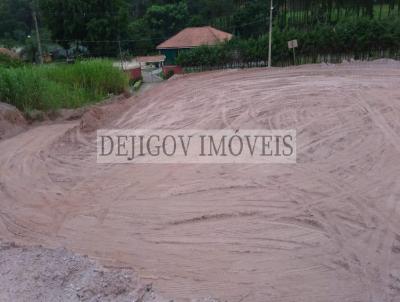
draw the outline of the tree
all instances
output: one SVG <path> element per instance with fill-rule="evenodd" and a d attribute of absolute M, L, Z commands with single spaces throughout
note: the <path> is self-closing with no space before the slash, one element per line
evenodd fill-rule
<path fill-rule="evenodd" d="M 0 44 L 7 44 L 7 46 L 12 46 L 16 44 L 20 44 L 24 42 L 27 36 L 30 32 L 32 27 L 32 13 L 29 0 L 0 0 Z"/>
<path fill-rule="evenodd" d="M 129 24 L 128 33 L 129 42 L 122 45 L 126 48 L 130 50 L 131 54 L 136 55 L 144 55 L 155 51 L 155 44 L 151 37 L 151 33 L 146 22 L 143 18 L 141 18 L 134 21 Z"/>
<path fill-rule="evenodd" d="M 81 44 L 87 47 L 93 56 L 110 56 L 115 55 L 118 51 L 118 40 L 126 38 L 128 31 L 128 19 L 129 7 L 126 1 L 122 0 L 42 0 L 41 5 L 42 11 L 48 25 L 51 30 L 53 39 L 57 41 L 66 48 L 70 48 L 72 44 L 77 45 Z"/>
<path fill-rule="evenodd" d="M 146 22 L 151 33 L 151 36 L 154 42 L 157 44 L 161 42 L 175 34 L 186 27 L 189 21 L 189 15 L 187 3 L 182 1 L 176 4 L 158 5 L 153 5 L 149 7 L 146 13 L 144 18 Z"/>
<path fill-rule="evenodd" d="M 243 37 L 257 37 L 266 33 L 268 29 L 269 7 L 269 1 L 261 0 L 255 0 L 243 6 L 242 6 L 237 10 L 233 16 L 234 32 L 237 35 Z"/>

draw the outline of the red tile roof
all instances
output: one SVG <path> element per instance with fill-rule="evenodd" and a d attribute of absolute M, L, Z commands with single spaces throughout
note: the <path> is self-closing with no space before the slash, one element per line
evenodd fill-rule
<path fill-rule="evenodd" d="M 209 26 L 203 27 L 195 27 L 187 28 L 183 30 L 171 38 L 157 46 L 157 49 L 182 48 L 190 48 L 197 47 L 203 45 L 214 45 L 218 43 L 232 38 L 232 34 L 221 31 Z"/>

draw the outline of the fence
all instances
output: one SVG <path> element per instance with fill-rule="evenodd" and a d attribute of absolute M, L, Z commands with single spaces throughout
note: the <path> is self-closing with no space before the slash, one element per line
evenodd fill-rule
<path fill-rule="evenodd" d="M 389 59 L 400 60 L 400 49 L 394 50 L 375 50 L 363 53 L 353 53 L 327 54 L 301 55 L 296 57 L 296 63 L 293 62 L 293 58 L 289 59 L 272 62 L 273 67 L 285 67 L 297 65 L 326 63 L 329 64 L 339 64 L 347 61 L 351 61 L 355 60 L 360 61 L 370 61 L 385 58 Z M 227 69 L 259 68 L 268 66 L 268 62 L 261 60 L 250 62 L 236 61 L 221 65 L 205 66 L 198 66 L 184 67 L 184 72 L 187 73 L 207 71 Z"/>

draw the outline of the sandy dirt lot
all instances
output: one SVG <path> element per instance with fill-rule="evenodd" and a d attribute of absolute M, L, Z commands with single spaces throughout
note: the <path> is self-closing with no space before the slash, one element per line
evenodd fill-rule
<path fill-rule="evenodd" d="M 179 301 L 210 296 L 226 301 L 335 302 L 373 302 L 400 301 L 400 97 L 400 64 L 393 62 L 377 62 L 365 64 L 319 65 L 285 69 L 263 69 L 220 71 L 174 78 L 132 99 L 125 109 L 114 118 L 103 119 L 113 108 L 95 110 L 83 116 L 83 122 L 75 121 L 41 126 L 0 142 L 0 239 L 25 244 L 42 244 L 49 247 L 65 247 L 75 252 L 88 255 L 106 265 L 131 266 L 162 295 Z M 99 127 L 171 129 L 217 129 L 230 128 L 297 129 L 298 164 L 293 165 L 96 165 L 95 128 Z"/>

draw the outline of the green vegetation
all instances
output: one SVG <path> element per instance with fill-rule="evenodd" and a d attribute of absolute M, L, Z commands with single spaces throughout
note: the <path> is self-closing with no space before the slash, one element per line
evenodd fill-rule
<path fill-rule="evenodd" d="M 52 52 L 53 58 L 114 57 L 152 54 L 157 45 L 186 27 L 210 25 L 234 34 L 235 39 L 214 47 L 203 47 L 180 53 L 177 63 L 186 67 L 213 68 L 235 66 L 258 66 L 266 63 L 268 46 L 269 0 L 94 0 L 0 0 L 0 47 L 17 47 L 26 62 L 38 61 L 38 48 L 35 28 L 32 16 L 34 11 L 38 20 L 43 52 L 47 55 Z M 287 40 L 298 39 L 297 63 L 310 63 L 322 61 L 339 61 L 344 57 L 363 59 L 385 56 L 400 59 L 400 0 L 274 0 L 274 23 L 273 64 L 281 66 L 293 63 L 292 52 L 288 50 Z M 125 73 L 112 67 L 111 61 L 103 60 L 80 61 L 72 65 L 59 65 L 35 66 L 0 54 L 0 100 L 8 102 L 25 111 L 36 109 L 46 111 L 61 108 L 72 108 L 103 99 L 109 94 L 121 93 L 130 86 Z"/>
<path fill-rule="evenodd" d="M 60 41 L 59 43 L 66 48 L 72 47 L 71 44 L 84 45 L 95 56 L 104 56 L 109 57 L 118 54 L 119 48 L 118 43 L 112 42 L 121 39 L 126 39 L 126 35 L 128 28 L 128 18 L 129 6 L 128 1 L 122 0 L 92 1 L 93 0 L 40 0 L 40 8 L 44 20 L 51 30 L 52 38 Z M 95 41 L 102 41 L 99 43 L 92 43 Z"/>
<path fill-rule="evenodd" d="M 82 54 L 92 57 L 106 57 L 119 56 L 121 48 L 123 54 L 142 55 L 155 52 L 155 46 L 184 28 L 191 26 L 211 25 L 219 29 L 232 33 L 241 39 L 258 38 L 268 33 L 269 9 L 269 0 L 110 0 L 106 1 L 94 0 L 0 0 L 0 45 L 10 46 L 31 44 L 31 53 L 36 51 L 36 40 L 32 15 L 32 9 L 37 12 L 43 46 L 46 50 L 46 44 L 57 43 L 77 55 Z M 274 0 L 274 26 L 283 32 L 294 29 L 303 30 L 313 30 L 322 26 L 334 26 L 344 20 L 366 18 L 379 20 L 400 18 L 400 0 Z"/>
<path fill-rule="evenodd" d="M 340 21 L 335 25 L 323 25 L 316 27 L 312 30 L 305 31 L 294 29 L 285 31 L 275 30 L 273 48 L 273 61 L 275 65 L 284 65 L 288 62 L 293 63 L 292 52 L 288 49 L 287 41 L 298 38 L 299 46 L 296 50 L 298 58 L 298 63 L 307 63 L 318 62 L 318 58 L 332 56 L 347 56 L 362 59 L 376 56 L 379 57 L 383 53 L 388 57 L 400 58 L 400 19 L 389 19 L 381 20 L 365 18 Z M 236 62 L 247 63 L 267 61 L 268 37 L 264 36 L 256 39 L 235 39 L 214 47 L 205 46 L 180 53 L 177 59 L 178 64 L 185 67 L 202 66 L 222 66 Z"/>
<path fill-rule="evenodd" d="M 138 78 L 134 79 L 130 79 L 129 82 L 129 86 L 133 88 L 135 84 L 139 81 L 143 82 L 143 77 L 141 76 Z"/>
<path fill-rule="evenodd" d="M 270 11 L 269 0 L 110 0 L 0 0 L 0 46 L 23 46 L 22 53 L 26 61 L 38 61 L 38 47 L 32 14 L 35 10 L 39 23 L 43 52 L 47 54 L 52 52 L 53 58 L 64 59 L 72 56 L 76 58 L 89 57 L 113 57 L 155 54 L 157 45 L 186 27 L 210 25 L 233 34 L 236 39 L 215 48 L 205 47 L 180 55 L 179 62 L 185 66 L 223 66 L 232 62 L 241 64 L 265 62 L 267 53 L 267 37 Z M 292 53 L 287 49 L 287 40 L 296 39 L 300 42 L 297 51 L 298 63 L 318 62 L 327 58 L 340 61 L 340 57 L 370 58 L 384 55 L 397 59 L 400 46 L 399 29 L 400 9 L 400 0 L 274 0 L 274 28 L 273 61 L 275 65 L 287 65 L 293 63 Z M 14 62 L 2 63 L 9 67 L 14 67 Z"/>
<path fill-rule="evenodd" d="M 291 0 L 282 0 L 279 9 L 278 19 L 281 26 L 303 26 L 319 24 L 334 24 L 344 19 L 355 19 L 367 17 L 381 20 L 387 17 L 399 17 L 400 12 L 399 7 L 400 2 L 395 0 L 381 0 L 377 1 L 371 0 L 352 0 L 348 1 L 332 0 L 312 1 L 306 0 L 298 1 L 297 5 L 290 4 Z"/>
<path fill-rule="evenodd" d="M 166 74 L 163 72 L 162 71 L 160 75 L 162 79 L 167 80 L 174 76 L 174 74 L 175 74 L 173 70 L 168 70 L 168 71 Z"/>
<path fill-rule="evenodd" d="M 118 94 L 124 92 L 128 86 L 128 76 L 118 69 L 113 67 L 111 61 L 103 60 L 88 60 L 69 65 L 63 64 L 58 65 L 28 66 L 17 68 L 0 68 L 0 100 L 14 105 L 21 110 L 27 112 L 35 109 L 46 111 L 56 110 L 62 108 L 75 108 L 90 103 L 102 100 L 110 94 Z"/>
<path fill-rule="evenodd" d="M 140 88 L 142 84 L 142 80 L 138 80 L 138 82 L 137 80 L 133 86 L 134 91 L 138 91 Z"/>
<path fill-rule="evenodd" d="M 5 54 L 1 53 L 0 54 L 0 68 L 5 68 L 20 67 L 24 65 L 24 64 L 21 60 L 13 58 Z"/>

